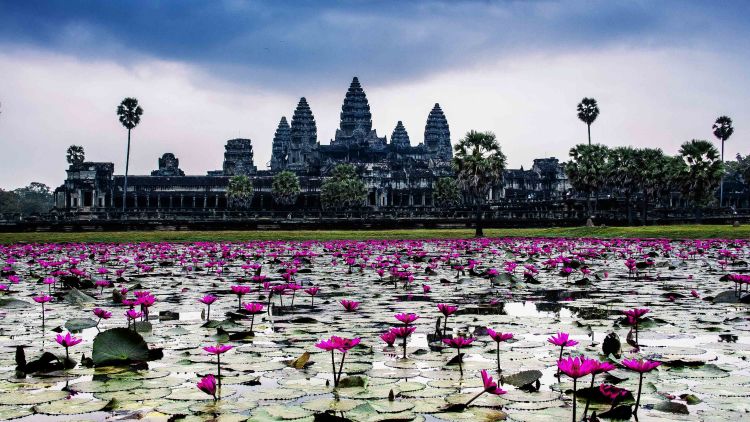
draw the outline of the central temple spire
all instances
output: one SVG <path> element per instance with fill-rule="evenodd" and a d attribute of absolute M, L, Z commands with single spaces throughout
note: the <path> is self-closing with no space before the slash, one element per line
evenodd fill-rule
<path fill-rule="evenodd" d="M 340 130 L 347 136 L 351 136 L 355 129 L 362 128 L 365 133 L 369 133 L 372 128 L 371 114 L 369 104 L 364 91 L 361 86 L 357 77 L 354 77 L 346 94 L 342 107 L 342 111 L 340 115 Z"/>

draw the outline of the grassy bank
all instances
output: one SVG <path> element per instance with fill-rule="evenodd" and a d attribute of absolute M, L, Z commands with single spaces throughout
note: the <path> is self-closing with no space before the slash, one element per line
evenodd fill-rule
<path fill-rule="evenodd" d="M 391 239 L 462 238 L 473 237 L 474 231 L 467 229 L 406 229 L 402 230 L 347 230 L 315 231 L 308 230 L 294 231 L 140 231 L 118 232 L 86 232 L 64 233 L 60 232 L 32 233 L 0 233 L 0 243 L 31 242 L 139 242 L 172 241 L 177 242 L 220 241 L 280 240 Z M 580 227 L 558 228 L 502 229 L 485 229 L 486 237 L 551 237 L 650 238 L 690 239 L 707 238 L 750 238 L 750 226 L 733 227 L 726 225 L 677 225 L 671 226 L 627 227 Z"/>

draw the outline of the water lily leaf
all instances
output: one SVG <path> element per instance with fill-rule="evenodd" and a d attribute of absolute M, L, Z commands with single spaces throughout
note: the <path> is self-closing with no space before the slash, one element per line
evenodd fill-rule
<path fill-rule="evenodd" d="M 654 407 L 654 409 L 659 411 L 672 413 L 683 414 L 689 414 L 689 410 L 685 404 L 676 402 L 668 401 L 663 401 L 658 403 Z"/>
<path fill-rule="evenodd" d="M 90 318 L 73 318 L 66 321 L 65 326 L 67 330 L 72 332 L 77 331 L 81 331 L 85 329 L 95 327 L 98 322 Z"/>
<path fill-rule="evenodd" d="M 74 397 L 70 399 L 65 399 L 38 405 L 33 408 L 37 413 L 52 415 L 67 415 L 80 414 L 100 411 L 108 407 L 113 405 L 113 401 L 107 401 L 95 400 L 88 398 L 82 398 Z"/>
<path fill-rule="evenodd" d="M 70 304 L 77 305 L 82 305 L 96 301 L 93 297 L 89 296 L 75 288 L 72 288 L 64 297 L 64 301 Z"/>
<path fill-rule="evenodd" d="M 149 352 L 148 347 L 140 334 L 125 328 L 114 328 L 100 333 L 94 338 L 93 347 L 92 358 L 96 366 L 125 364 L 132 362 L 146 361 L 149 357 Z"/>
<path fill-rule="evenodd" d="M 289 362 L 288 365 L 289 366 L 296 369 L 303 369 L 308 362 L 310 358 L 310 353 L 308 352 L 304 352 L 301 356 Z"/>
<path fill-rule="evenodd" d="M 0 298 L 0 307 L 5 308 L 13 309 L 28 308 L 33 305 L 29 302 L 13 298 Z"/>
<path fill-rule="evenodd" d="M 542 377 L 542 372 L 538 370 L 529 370 L 516 373 L 504 378 L 503 382 L 516 387 L 522 387 L 531 384 L 535 382 Z"/>

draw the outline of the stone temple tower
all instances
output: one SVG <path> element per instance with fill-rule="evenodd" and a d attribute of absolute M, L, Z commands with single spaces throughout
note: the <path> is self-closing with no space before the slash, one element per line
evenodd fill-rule
<path fill-rule="evenodd" d="M 355 129 L 360 128 L 366 133 L 369 133 L 372 127 L 372 118 L 369 104 L 364 91 L 357 77 L 354 77 L 345 96 L 340 117 L 340 130 L 344 136 L 351 136 Z"/>
<path fill-rule="evenodd" d="M 272 144 L 272 155 L 270 165 L 270 169 L 273 171 L 280 171 L 287 167 L 288 152 L 291 141 L 291 128 L 287 122 L 286 117 L 282 117 L 275 133 Z"/>
<path fill-rule="evenodd" d="M 436 159 L 441 160 L 451 160 L 453 156 L 452 147 L 450 140 L 450 132 L 447 120 L 439 104 L 436 103 L 428 116 L 424 134 L 424 144 L 429 151 L 433 154 Z"/>
<path fill-rule="evenodd" d="M 313 114 L 305 98 L 302 96 L 294 112 L 291 123 L 287 165 L 287 169 L 298 171 L 306 171 L 317 164 L 318 159 L 317 154 L 318 150 L 316 122 Z"/>
<path fill-rule="evenodd" d="M 403 121 L 398 121 L 396 126 L 392 133 L 391 138 L 391 144 L 398 149 L 401 149 L 410 147 L 410 141 L 409 136 L 402 122 Z"/>

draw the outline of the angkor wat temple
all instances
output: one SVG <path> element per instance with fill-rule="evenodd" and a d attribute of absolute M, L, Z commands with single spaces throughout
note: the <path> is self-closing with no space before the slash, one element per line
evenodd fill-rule
<path fill-rule="evenodd" d="M 208 171 L 206 175 L 187 175 L 180 169 L 178 157 L 166 152 L 158 161 L 158 168 L 149 175 L 129 175 L 126 205 L 129 213 L 146 215 L 155 212 L 201 213 L 222 211 L 228 208 L 226 189 L 230 178 L 236 175 L 246 175 L 252 179 L 255 192 L 250 208 L 256 210 L 293 209 L 320 209 L 319 193 L 321 182 L 338 163 L 354 164 L 368 189 L 368 195 L 363 207 L 375 210 L 395 208 L 417 211 L 433 208 L 432 187 L 437 178 L 452 176 L 451 160 L 453 156 L 449 123 L 437 102 L 427 116 L 422 142 L 414 146 L 402 121 L 396 123 L 389 142 L 386 136 L 379 136 L 372 127 L 372 116 L 369 103 L 359 80 L 355 76 L 346 92 L 341 110 L 339 128 L 328 144 L 320 144 L 313 110 L 304 97 L 299 100 L 290 122 L 282 116 L 272 141 L 272 153 L 268 170 L 258 170 L 254 162 L 253 146 L 251 139 L 232 139 L 227 141 L 221 170 Z M 124 176 L 114 174 L 114 164 L 109 162 L 85 162 L 69 166 L 64 184 L 55 190 L 56 211 L 77 215 L 115 216 L 122 206 Z M 502 199 L 524 201 L 563 199 L 570 188 L 562 167 L 556 158 L 536 159 L 530 169 L 507 170 L 502 184 L 492 189 L 491 199 L 497 201 Z M 272 200 L 271 187 L 273 176 L 284 169 L 298 174 L 302 191 L 294 207 L 280 207 Z"/>

